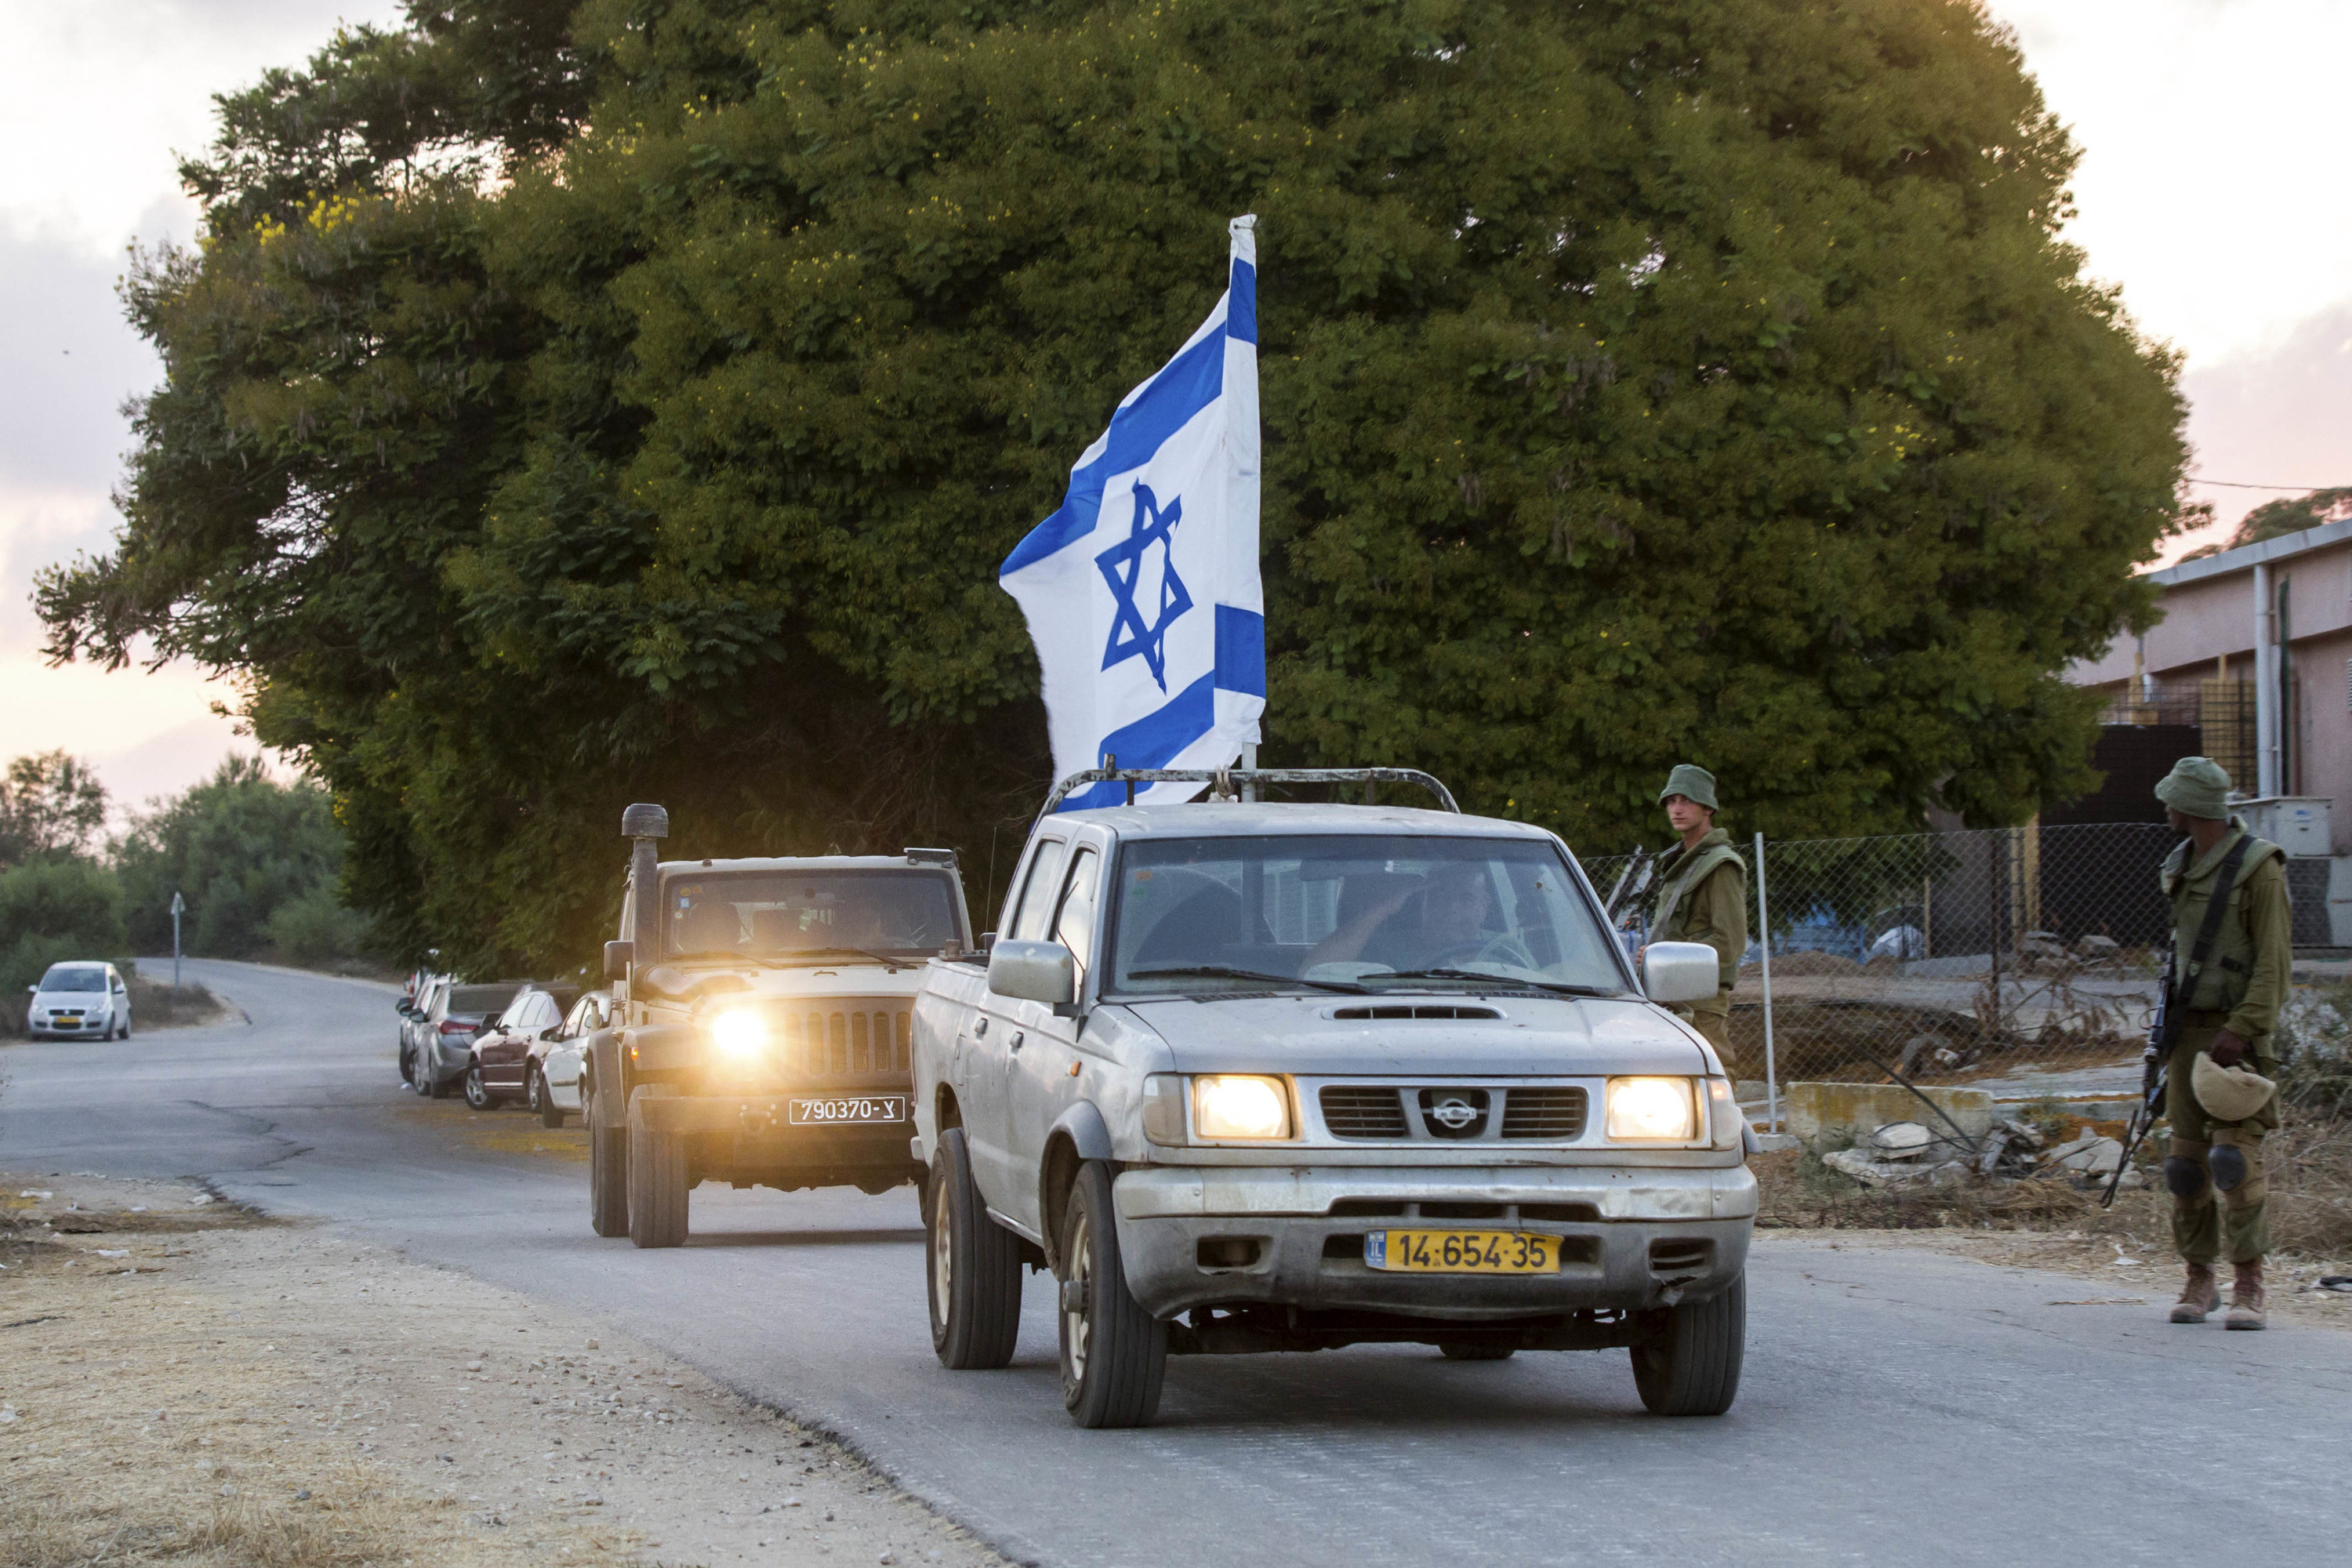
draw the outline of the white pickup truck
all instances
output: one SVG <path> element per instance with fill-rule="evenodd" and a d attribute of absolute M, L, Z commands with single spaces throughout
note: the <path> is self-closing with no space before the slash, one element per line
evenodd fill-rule
<path fill-rule="evenodd" d="M 950 1369 L 1004 1366 L 1014 1350 L 1024 1262 L 1056 1279 L 1065 1404 L 1083 1426 L 1144 1426 L 1156 1413 L 1167 1354 L 1317 1350 L 1370 1342 L 1429 1343 L 1455 1359 L 1500 1359 L 1523 1350 L 1628 1348 L 1643 1405 L 1660 1414 L 1719 1415 L 1735 1400 L 1744 1342 L 1743 1268 L 1757 1205 L 1747 1128 L 1722 1066 L 1698 1034 L 1659 1005 L 1714 994 L 1717 955 L 1705 945 L 1654 943 L 1634 974 L 1576 862 L 1558 837 L 1526 824 L 1462 816 L 1435 779 L 1385 769 L 1080 773 L 1056 789 L 1024 849 L 996 938 L 982 955 L 932 961 L 914 1005 L 912 1068 L 934 1350 Z M 1078 785 L 1175 778 L 1214 786 L 1200 805 L 1054 811 Z M 1241 798 L 1270 784 L 1360 782 L 1365 805 L 1276 805 Z M 1418 782 L 1444 810 L 1371 805 L 1373 781 Z"/>

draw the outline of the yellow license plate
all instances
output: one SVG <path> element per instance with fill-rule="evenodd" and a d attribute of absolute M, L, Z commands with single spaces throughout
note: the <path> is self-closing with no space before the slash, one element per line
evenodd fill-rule
<path fill-rule="evenodd" d="M 1401 1229 L 1368 1232 L 1364 1239 L 1364 1260 L 1369 1268 L 1389 1271 L 1469 1274 L 1535 1275 L 1559 1271 L 1560 1238 L 1555 1236 L 1500 1231 Z"/>

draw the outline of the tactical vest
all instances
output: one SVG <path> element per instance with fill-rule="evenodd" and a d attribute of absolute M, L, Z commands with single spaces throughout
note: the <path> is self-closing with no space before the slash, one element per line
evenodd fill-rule
<path fill-rule="evenodd" d="M 1680 941 L 1682 910 L 1689 893 L 1717 869 L 1727 863 L 1739 866 L 1744 878 L 1745 863 L 1727 841 L 1709 844 L 1703 841 L 1695 850 L 1677 849 L 1670 852 L 1661 866 L 1661 875 L 1664 879 L 1652 924 L 1653 941 Z M 1717 828 L 1708 837 L 1724 831 Z"/>
<path fill-rule="evenodd" d="M 2215 937 L 2213 953 L 2180 1004 L 2192 1010 L 2231 1011 L 2242 1002 L 2250 983 L 2255 954 L 2244 919 L 2245 889 L 2258 867 L 2273 857 L 2284 858 L 2280 847 L 2249 836 L 2252 842 L 2235 879 L 2225 894 L 2228 903 Z M 2160 872 L 2160 886 L 2172 906 L 2179 965 L 2184 973 L 2221 863 L 2236 836 L 2245 832 L 2242 818 L 2231 817 L 2234 833 L 2218 843 L 2201 869 L 2192 877 L 2189 872 L 2195 848 L 2193 841 L 2179 843 L 2167 858 Z"/>

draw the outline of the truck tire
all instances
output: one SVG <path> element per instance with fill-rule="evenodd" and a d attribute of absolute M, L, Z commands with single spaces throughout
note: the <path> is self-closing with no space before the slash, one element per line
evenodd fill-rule
<path fill-rule="evenodd" d="M 1066 1408 L 1082 1428 L 1139 1427 L 1152 1422 L 1160 1395 L 1167 1354 L 1167 1325 L 1144 1310 L 1129 1289 L 1119 1252 L 1109 1170 L 1100 1160 L 1082 1164 L 1067 1203 L 1059 1247 L 1063 1274 L 1059 1318 L 1060 1361 Z"/>
<path fill-rule="evenodd" d="M 1744 1353 L 1745 1302 L 1744 1273 L 1724 1290 L 1706 1301 L 1683 1303 L 1643 1317 L 1655 1321 L 1656 1336 L 1648 1342 L 1633 1346 L 1631 1353 L 1637 1388 L 1647 1410 L 1660 1415 L 1719 1415 L 1730 1408 L 1737 1396 Z"/>
<path fill-rule="evenodd" d="M 628 1235 L 639 1248 L 675 1247 L 684 1244 L 688 1232 L 686 1142 L 684 1134 L 656 1131 L 646 1123 L 645 1106 L 656 1094 L 653 1086 L 641 1086 L 632 1094 L 627 1117 Z"/>
<path fill-rule="evenodd" d="M 1017 1342 L 1023 1282 L 1017 1238 L 990 1218 L 971 1179 L 966 1135 L 960 1127 L 943 1130 L 923 1194 L 927 1240 L 927 1289 L 932 1344 L 941 1364 L 951 1370 L 993 1370 L 1008 1365 Z"/>
<path fill-rule="evenodd" d="M 593 1096 L 583 1095 L 583 1110 L 589 1135 L 592 1229 L 602 1237 L 618 1237 L 629 1235 L 629 1210 L 627 1179 L 627 1132 L 625 1126 L 606 1127 L 601 1123 Z"/>

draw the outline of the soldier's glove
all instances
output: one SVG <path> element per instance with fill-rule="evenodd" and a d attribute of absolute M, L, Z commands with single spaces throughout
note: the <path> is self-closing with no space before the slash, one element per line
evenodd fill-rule
<path fill-rule="evenodd" d="M 2217 1034 L 2209 1052 L 2216 1065 L 2226 1068 L 2238 1067 L 2250 1051 L 2246 1042 L 2227 1029 L 2223 1029 Z"/>

